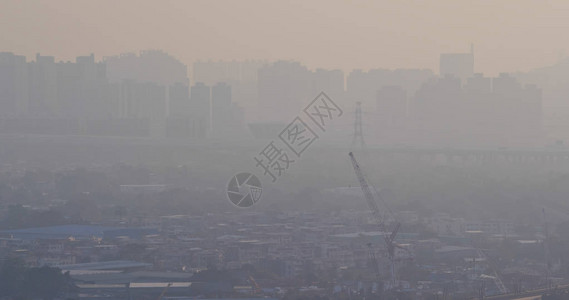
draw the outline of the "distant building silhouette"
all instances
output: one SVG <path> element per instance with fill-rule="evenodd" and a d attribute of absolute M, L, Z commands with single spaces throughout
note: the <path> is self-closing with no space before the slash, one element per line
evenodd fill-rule
<path fill-rule="evenodd" d="M 153 120 L 163 119 L 166 115 L 175 114 L 189 115 L 189 100 L 185 100 L 187 93 L 183 91 L 184 87 L 187 91 L 189 82 L 187 74 L 187 66 L 172 56 L 160 50 L 146 50 L 140 52 L 138 55 L 134 53 L 128 53 L 104 58 L 107 70 L 107 76 L 110 82 L 122 84 L 126 82 L 143 84 L 134 89 L 139 89 L 142 99 L 137 104 L 136 112 L 132 112 L 127 115 L 138 117 L 150 117 L 151 114 Z M 153 126 L 159 126 L 160 121 L 152 121 Z M 150 114 L 148 110 L 156 110 L 155 113 Z M 162 91 L 166 91 L 167 88 L 168 90 L 163 98 Z M 122 110 L 125 109 L 123 100 Z M 149 97 L 155 97 L 151 101 Z"/>
<path fill-rule="evenodd" d="M 568 100 L 569 90 L 569 58 L 560 58 L 560 60 L 554 64 L 547 66 L 537 68 L 524 73 L 513 74 L 522 84 L 532 84 L 537 86 L 543 90 L 543 121 L 546 132 L 549 145 L 562 144 L 566 145 L 569 141 L 569 131 L 566 129 L 569 128 L 569 104 Z"/>
<path fill-rule="evenodd" d="M 401 131 L 406 130 L 407 120 L 407 93 L 405 89 L 399 86 L 383 86 L 377 93 L 377 100 L 376 127 L 378 135 L 377 138 L 380 140 L 388 140 L 393 142 L 391 143 L 401 143 Z"/>
<path fill-rule="evenodd" d="M 461 79 L 462 83 L 465 83 L 467 79 L 472 77 L 474 73 L 474 56 L 473 49 L 471 46 L 471 53 L 445 53 L 440 55 L 440 75 L 443 76 L 451 75 L 457 77 Z"/>
<path fill-rule="evenodd" d="M 311 88 L 311 72 L 304 66 L 297 62 L 279 61 L 259 69 L 259 106 L 261 110 L 256 121 L 277 121 L 286 122 L 300 112 L 303 104 L 307 102 Z"/>
<path fill-rule="evenodd" d="M 344 93 L 344 76 L 342 71 L 338 70 L 329 70 L 319 69 L 313 72 L 298 62 L 284 61 L 278 61 L 272 64 L 267 65 L 259 69 L 259 105 L 261 109 L 259 116 L 262 120 L 255 121 L 277 121 L 286 122 L 300 112 L 302 108 L 321 92 L 324 91 L 331 97 L 337 101 L 341 101 Z"/>
<path fill-rule="evenodd" d="M 373 69 L 366 72 L 359 70 L 355 70 L 350 73 L 347 78 L 347 94 L 346 96 L 349 101 L 361 101 L 363 111 L 375 111 L 377 93 L 383 86 L 398 86 L 404 89 L 407 95 L 413 95 L 421 86 L 424 82 L 434 77 L 433 71 L 424 69 L 399 69 L 395 70 L 379 69 Z"/>
<path fill-rule="evenodd" d="M 543 135 L 541 101 L 541 91 L 535 86 L 528 85 L 524 87 L 514 78 L 504 73 L 498 77 L 491 79 L 478 74 L 468 79 L 462 88 L 458 77 L 448 75 L 425 83 L 409 103 L 409 121 L 410 127 L 406 134 L 408 143 L 416 145 L 432 147 L 461 147 L 465 148 L 476 147 L 538 147 L 543 145 Z"/>
<path fill-rule="evenodd" d="M 108 88 L 106 79 L 105 64 L 96 62 L 93 54 L 86 56 L 78 56 L 75 63 L 69 62 L 60 62 L 56 64 L 57 76 L 57 88 L 58 108 L 57 115 L 67 118 L 93 118 L 100 117 L 108 112 L 108 107 L 104 106 L 105 89 Z"/>
<path fill-rule="evenodd" d="M 28 108 L 29 91 L 28 86 L 28 67 L 26 63 L 26 57 L 7 52 L 0 52 L 0 115 L 7 116 L 15 116 L 25 114 Z"/>
<path fill-rule="evenodd" d="M 472 77 L 468 78 L 464 87 L 465 91 L 472 95 L 482 96 L 487 95 L 492 92 L 492 82 L 491 78 L 485 77 L 481 73 L 477 73 Z"/>
<path fill-rule="evenodd" d="M 121 85 L 120 106 L 121 112 L 120 116 L 126 118 L 157 120 L 163 120 L 166 116 L 166 92 L 165 87 L 154 83 L 137 83 L 139 82 L 125 80 Z"/>
<path fill-rule="evenodd" d="M 37 53 L 35 62 L 30 62 L 29 65 L 29 101 L 28 110 L 30 114 L 43 116 L 48 115 L 53 115 L 58 113 L 60 106 L 58 101 L 57 70 L 55 60 L 53 56 L 42 56 Z"/>
<path fill-rule="evenodd" d="M 207 85 L 213 86 L 215 84 L 219 82 L 225 82 L 231 85 L 238 83 L 255 83 L 258 81 L 257 74 L 260 68 L 267 64 L 267 61 L 255 60 L 249 60 L 245 61 L 198 61 L 193 63 L 193 78 L 194 82 L 201 82 Z"/>
<path fill-rule="evenodd" d="M 231 91 L 231 87 L 225 83 L 219 83 L 212 87 L 212 130 L 214 134 L 220 134 L 228 130 L 232 123 L 232 110 Z"/>
<path fill-rule="evenodd" d="M 169 96 L 169 117 L 189 117 L 191 114 L 190 100 L 189 89 L 188 85 L 181 83 L 176 83 L 170 86 L 168 94 Z"/>
<path fill-rule="evenodd" d="M 266 61 L 256 60 L 248 60 L 244 61 L 198 61 L 193 63 L 193 82 L 201 82 L 209 86 L 213 86 L 221 81 L 231 86 L 232 102 L 240 105 L 243 109 L 245 113 L 253 118 L 257 113 L 257 108 L 259 104 L 258 89 L 258 70 L 268 63 Z"/>
<path fill-rule="evenodd" d="M 195 125 L 196 135 L 202 138 L 206 137 L 209 133 L 211 128 L 211 108 L 210 103 L 211 95 L 211 91 L 210 87 L 200 82 L 199 82 L 194 85 L 191 88 L 190 98 L 191 116 Z"/>
<path fill-rule="evenodd" d="M 344 84 L 344 73 L 340 70 L 334 70 L 316 69 L 316 71 L 312 72 L 312 87 L 310 93 L 316 95 L 320 92 L 324 91 L 327 95 L 333 99 L 340 100 L 344 98 L 344 91 L 345 93 Z"/>
<path fill-rule="evenodd" d="M 188 84 L 187 66 L 172 56 L 160 50 L 146 50 L 140 52 L 139 55 L 132 53 L 128 53 L 115 56 L 105 57 L 103 60 L 107 67 L 107 74 L 109 81 L 119 83 L 125 80 L 133 80 L 139 82 L 151 82 L 159 85 L 168 86 L 172 85 L 176 83 Z"/>

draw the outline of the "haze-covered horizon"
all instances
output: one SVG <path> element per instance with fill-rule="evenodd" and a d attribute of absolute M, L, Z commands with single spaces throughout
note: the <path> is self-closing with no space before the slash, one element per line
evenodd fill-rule
<path fill-rule="evenodd" d="M 564 56 L 569 42 L 565 34 L 569 26 L 569 4 L 565 1 L 476 1 L 435 1 L 367 2 L 321 1 L 273 2 L 249 1 L 176 1 L 154 2 L 142 1 L 98 2 L 74 1 L 2 1 L 3 22 L 8 25 L 0 27 L 0 43 L 2 50 L 17 53 L 32 58 L 38 53 L 55 56 L 59 60 L 73 60 L 75 56 L 93 53 L 100 57 L 148 49 L 162 49 L 189 65 L 198 60 L 245 60 L 250 59 L 281 60 L 298 60 L 310 68 L 341 69 L 345 72 L 356 69 L 388 68 L 425 68 L 437 71 L 439 53 L 468 52 L 473 43 L 476 55 L 475 72 L 491 76 L 504 72 L 525 71 L 554 64 Z"/>

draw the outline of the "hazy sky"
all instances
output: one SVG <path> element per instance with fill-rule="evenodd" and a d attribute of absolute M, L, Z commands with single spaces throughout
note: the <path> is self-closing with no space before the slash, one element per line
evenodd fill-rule
<path fill-rule="evenodd" d="M 430 68 L 438 72 L 438 57 L 441 52 L 468 52 L 472 42 L 475 47 L 475 71 L 493 75 L 501 71 L 525 70 L 555 63 L 569 48 L 569 1 L 484 0 L 476 1 L 451 0 L 445 1 L 339 1 L 332 0 L 270 1 L 265 0 L 203 1 L 157 1 L 134 0 L 110 1 L 52 0 L 40 1 L 0 0 L 0 51 L 10 51 L 33 58 L 36 52 L 55 56 L 59 60 L 73 60 L 75 56 L 95 53 L 96 58 L 146 49 L 162 49 L 188 64 L 197 59 L 291 59 L 300 60 L 310 67 L 341 68 L 347 71 L 353 68 Z"/>

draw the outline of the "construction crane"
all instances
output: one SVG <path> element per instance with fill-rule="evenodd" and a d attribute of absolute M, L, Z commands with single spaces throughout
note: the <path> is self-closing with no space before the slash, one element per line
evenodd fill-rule
<path fill-rule="evenodd" d="M 388 230 L 384 220 L 381 215 L 380 211 L 374 197 L 362 171 L 353 153 L 351 151 L 349 155 L 356 175 L 368 206 L 372 214 L 375 224 L 378 225 L 380 232 L 382 232 L 386 246 L 389 260 L 391 264 L 391 284 L 390 288 L 394 288 L 396 283 L 395 278 L 395 248 L 402 248 L 395 243 L 395 239 L 401 224 L 398 222 L 394 222 L 392 230 Z M 379 270 L 377 266 L 377 261 L 375 260 L 375 256 L 371 256 L 375 264 L 376 276 L 380 278 Z"/>

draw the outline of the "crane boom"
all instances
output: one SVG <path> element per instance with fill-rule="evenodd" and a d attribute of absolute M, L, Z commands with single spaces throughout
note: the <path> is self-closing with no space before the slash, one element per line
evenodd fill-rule
<path fill-rule="evenodd" d="M 352 152 L 350 152 L 349 155 L 355 172 L 361 188 L 363 192 L 368 206 L 374 218 L 374 221 L 380 226 L 382 231 L 384 231 L 384 225 L 379 209 L 368 184 L 363 174 L 359 165 Z"/>

